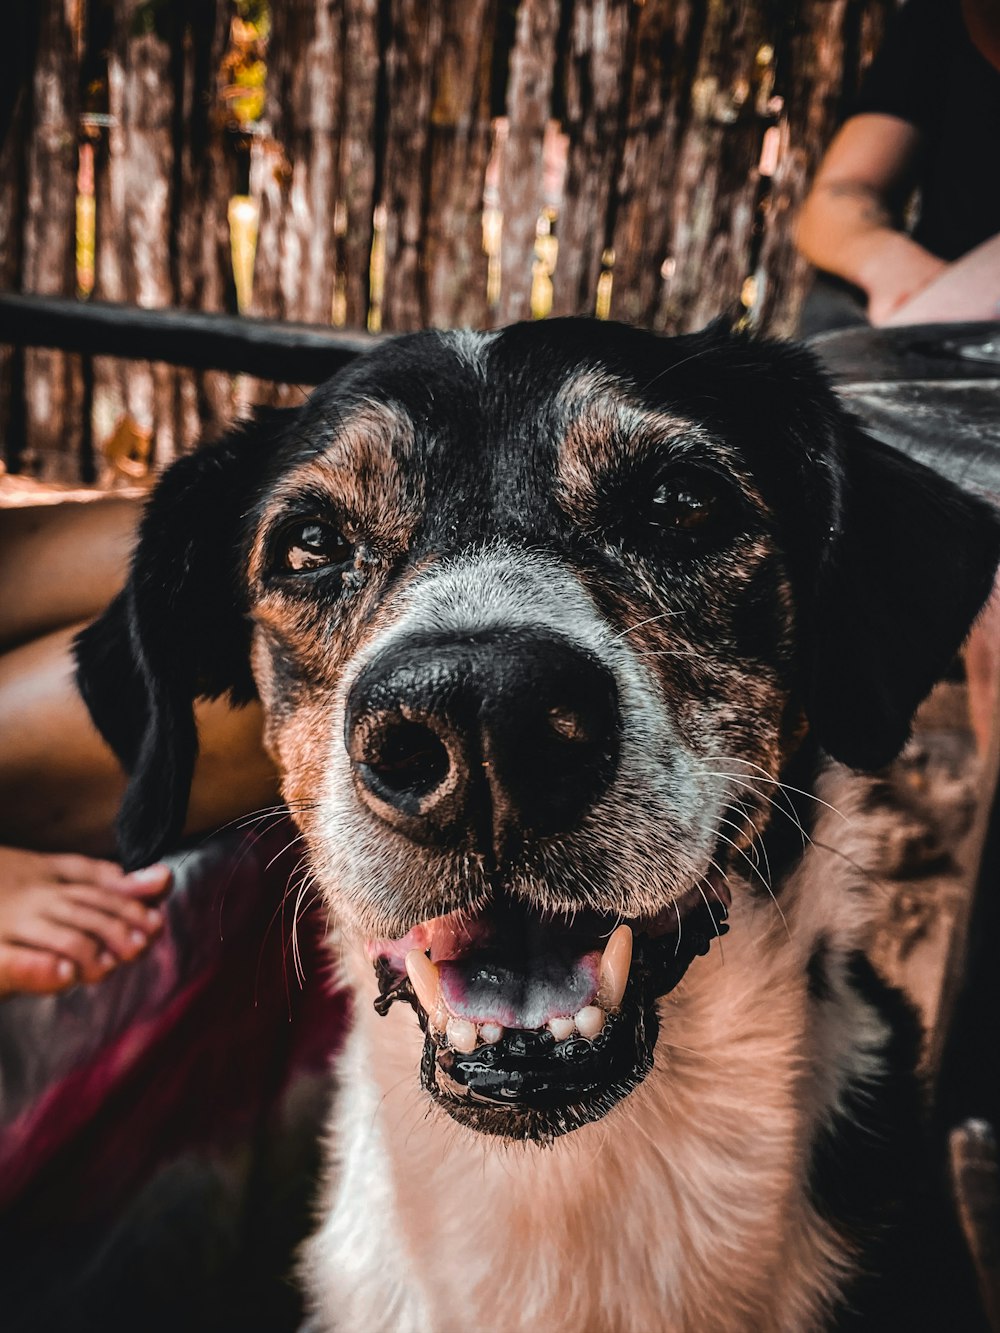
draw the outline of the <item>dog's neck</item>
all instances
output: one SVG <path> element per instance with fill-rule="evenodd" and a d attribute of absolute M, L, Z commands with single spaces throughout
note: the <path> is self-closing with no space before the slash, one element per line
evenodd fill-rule
<path fill-rule="evenodd" d="M 810 1204 L 804 1179 L 821 1112 L 839 1101 L 838 1082 L 864 1074 L 865 1042 L 873 1049 L 882 1035 L 875 1017 L 842 983 L 839 967 L 863 942 L 868 917 L 863 895 L 845 892 L 845 878 L 857 879 L 840 815 L 826 814 L 817 821 L 817 839 L 786 884 L 779 907 L 735 882 L 731 933 L 693 966 L 678 988 L 663 1001 L 655 1067 L 640 1088 L 605 1117 L 544 1149 L 477 1136 L 430 1107 L 416 1080 L 422 1038 L 411 1010 L 399 1004 L 382 1020 L 364 1002 L 342 1066 L 345 1179 L 337 1186 L 328 1224 L 309 1247 L 309 1284 L 317 1300 L 348 1327 L 376 1328 L 393 1281 L 399 1289 L 395 1332 L 486 1327 L 501 1332 L 562 1327 L 607 1332 L 814 1326 L 842 1284 L 847 1259 L 842 1243 Z M 809 961 L 822 947 L 827 987 L 842 1003 L 818 1005 L 810 996 Z M 371 1272 L 338 1280 L 347 1253 L 372 1256 Z M 370 967 L 358 960 L 355 985 L 371 991 Z M 344 1319 L 343 1298 L 358 1302 L 355 1321 Z M 850 787 L 831 794 L 843 810 Z"/>

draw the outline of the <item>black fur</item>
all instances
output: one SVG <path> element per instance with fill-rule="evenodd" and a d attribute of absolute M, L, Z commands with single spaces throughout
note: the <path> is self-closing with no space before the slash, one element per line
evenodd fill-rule
<path fill-rule="evenodd" d="M 400 338 L 343 371 L 298 412 L 269 415 L 169 468 L 149 503 L 127 588 L 78 643 L 79 682 L 96 723 L 131 775 L 118 826 L 121 855 L 129 867 L 148 862 L 176 840 L 183 825 L 197 745 L 191 701 L 227 693 L 238 703 L 251 697 L 245 593 L 239 568 L 247 514 L 285 464 L 323 448 L 342 409 L 370 396 L 398 402 L 419 426 L 415 464 L 426 477 L 427 512 L 410 560 L 496 534 L 528 543 L 577 541 L 551 498 L 553 397 L 569 378 L 587 368 L 610 371 L 648 405 L 686 415 L 739 451 L 775 516 L 798 602 L 798 683 L 815 737 L 830 755 L 854 767 L 874 769 L 888 762 L 904 744 L 915 708 L 949 663 L 988 593 L 1000 550 L 997 521 L 989 508 L 920 465 L 869 439 L 838 404 L 809 353 L 789 344 L 748 340 L 716 326 L 695 335 L 667 340 L 623 326 L 584 320 L 558 320 L 506 329 L 490 348 L 490 382 L 484 386 L 433 333 Z M 611 576 L 598 551 L 580 553 Z"/>
<path fill-rule="evenodd" d="M 789 345 L 749 340 L 717 327 L 675 340 L 591 320 L 558 320 L 506 329 L 488 345 L 488 369 L 471 367 L 436 333 L 399 338 L 348 368 L 296 412 L 264 418 L 171 467 L 149 501 L 126 590 L 78 641 L 78 678 L 91 715 L 131 775 L 118 826 L 122 858 L 129 869 L 147 863 L 179 839 L 198 745 L 192 702 L 227 693 L 236 704 L 253 698 L 246 557 L 260 507 L 286 469 L 331 447 L 341 414 L 372 399 L 390 404 L 413 426 L 398 467 L 420 483 L 422 517 L 378 589 L 416 566 L 494 539 L 575 559 L 596 598 L 625 591 L 632 560 L 660 587 L 682 588 L 693 623 L 712 581 L 665 550 L 635 514 L 636 472 L 651 464 L 610 458 L 597 482 L 591 526 L 576 521 L 557 488 L 561 389 L 587 371 L 614 380 L 632 402 L 694 424 L 707 441 L 718 441 L 764 502 L 747 519 L 743 539 L 773 538 L 721 649 L 711 640 L 712 606 L 699 621 L 700 643 L 750 664 L 747 681 L 764 665 L 806 715 L 810 732 L 784 776 L 807 790 L 821 749 L 850 766 L 872 769 L 888 763 L 906 741 L 913 712 L 956 653 L 991 588 L 1000 550 L 1000 524 L 991 509 L 922 466 L 871 440 L 839 405 L 809 353 Z M 834 1227 L 863 1246 L 861 1273 L 843 1313 L 841 1328 L 976 1327 L 923 1317 L 937 1307 L 914 1277 L 934 1273 L 934 1235 L 926 1223 L 941 1191 L 921 1178 L 920 1091 L 916 1081 L 917 1035 L 912 1015 L 860 957 L 851 963 L 851 979 L 887 1018 L 886 1078 L 855 1089 L 814 1152 L 811 1187 Z M 777 881 L 798 860 L 809 816 L 792 808 L 787 819 L 775 815 L 765 835 Z M 829 960 L 817 954 L 809 964 L 812 1003 L 830 1003 Z M 333 594 L 315 593 L 315 622 L 334 643 L 339 612 Z M 793 603 L 794 634 L 785 635 L 782 597 L 787 575 Z M 941 1232 L 939 1262 L 959 1264 L 949 1235 Z"/>
<path fill-rule="evenodd" d="M 145 865 L 178 841 L 183 827 L 198 744 L 192 706 L 195 698 L 228 695 L 236 705 L 256 697 L 249 664 L 249 624 L 246 618 L 246 591 L 237 574 L 244 510 L 262 480 L 265 467 L 294 429 L 295 412 L 271 412 L 174 464 L 161 479 L 146 508 L 128 582 L 103 615 L 79 635 L 75 644 L 78 684 L 97 727 L 131 776 L 117 821 L 118 845 L 126 870 Z"/>
<path fill-rule="evenodd" d="M 849 982 L 883 1018 L 888 1035 L 882 1050 L 880 1077 L 850 1086 L 842 1107 L 814 1147 L 810 1173 L 811 1192 L 818 1209 L 856 1250 L 858 1273 L 844 1295 L 833 1328 L 839 1333 L 905 1330 L 909 1333 L 934 1333 L 946 1327 L 968 1333 L 986 1333 L 972 1268 L 948 1195 L 942 1154 L 931 1152 L 925 1095 L 915 1072 L 919 1058 L 920 1032 L 917 1016 L 902 994 L 882 981 L 865 956 L 857 953 L 849 961 Z M 829 997 L 814 996 L 814 1003 L 825 1003 Z"/>

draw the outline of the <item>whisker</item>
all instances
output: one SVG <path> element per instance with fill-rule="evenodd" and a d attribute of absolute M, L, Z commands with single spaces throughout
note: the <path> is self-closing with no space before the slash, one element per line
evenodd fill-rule
<path fill-rule="evenodd" d="M 762 781 L 775 786 L 785 792 L 790 792 L 807 798 L 829 810 L 847 823 L 851 822 L 850 818 L 834 806 L 813 793 L 784 782 L 774 777 L 759 765 L 740 756 L 720 755 L 710 755 L 705 757 L 711 762 L 735 762 L 743 764 L 756 771 L 758 781 Z M 712 776 L 736 778 L 746 776 L 741 774 L 720 773 L 706 774 Z"/>
<path fill-rule="evenodd" d="M 661 379 L 685 365 L 695 360 L 700 359 L 710 354 L 714 349 L 710 347 L 705 347 L 694 352 L 671 365 L 666 367 L 650 379 L 643 387 L 641 392 L 646 392 Z"/>
<path fill-rule="evenodd" d="M 709 1056 L 703 1051 L 676 1043 L 667 1041 L 661 1035 L 659 1040 L 665 1048 L 682 1052 L 693 1055 L 710 1063 L 721 1069 L 724 1068 L 723 1062 Z"/>
<path fill-rule="evenodd" d="M 724 954 L 721 941 L 722 937 L 719 925 L 712 911 L 707 897 L 701 886 L 700 882 L 696 882 L 699 894 L 702 898 L 713 924 L 719 945 L 718 946 L 722 965 L 724 965 Z"/>
<path fill-rule="evenodd" d="M 743 858 L 763 885 L 774 905 L 780 917 L 788 939 L 791 943 L 791 933 L 784 913 L 770 883 L 741 847 L 720 831 L 718 837 L 733 849 L 735 853 Z"/>
<path fill-rule="evenodd" d="M 685 614 L 684 610 L 672 610 L 657 614 L 628 627 L 612 637 L 614 641 L 620 640 L 628 635 L 645 626 L 663 619 Z"/>
<path fill-rule="evenodd" d="M 730 774 L 702 772 L 704 776 L 727 778 L 750 790 L 756 798 L 766 802 L 776 811 L 790 821 L 799 833 L 804 846 L 812 842 L 812 838 L 801 822 L 793 806 L 786 805 L 759 791 L 753 785 L 753 780 Z M 754 829 L 755 838 L 762 839 L 761 833 L 749 818 L 743 803 L 739 801 L 739 808 Z M 734 796 L 731 800 L 737 800 Z"/>
<path fill-rule="evenodd" d="M 652 656 L 686 656 L 690 657 L 703 658 L 705 654 L 693 649 L 662 649 L 658 650 L 648 650 L 637 653 L 636 656 L 640 658 L 644 658 Z"/>

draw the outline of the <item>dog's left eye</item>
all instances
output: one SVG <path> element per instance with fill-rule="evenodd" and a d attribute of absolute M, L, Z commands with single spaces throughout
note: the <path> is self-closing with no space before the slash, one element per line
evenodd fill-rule
<path fill-rule="evenodd" d="M 691 471 L 680 471 L 661 480 L 651 497 L 650 520 L 655 526 L 693 535 L 701 535 L 714 527 L 724 508 L 724 500 L 720 487 L 709 474 Z"/>
<path fill-rule="evenodd" d="M 275 566 L 281 573 L 303 573 L 348 563 L 353 558 L 353 546 L 330 524 L 314 519 L 292 524 L 281 535 L 276 552 Z"/>

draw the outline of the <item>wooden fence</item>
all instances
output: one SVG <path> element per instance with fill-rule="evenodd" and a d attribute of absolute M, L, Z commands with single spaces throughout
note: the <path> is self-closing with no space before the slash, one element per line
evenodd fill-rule
<path fill-rule="evenodd" d="M 792 218 L 814 166 L 876 45 L 893 0 L 272 0 L 263 116 L 250 133 L 236 127 L 227 109 L 226 70 L 238 0 L 8 0 L 0 25 L 0 290 L 71 296 L 91 263 L 94 297 L 144 306 L 237 311 L 229 221 L 233 196 L 241 196 L 258 230 L 252 293 L 244 292 L 244 314 L 391 330 L 454 325 L 490 326 L 539 313 L 597 312 L 669 331 L 689 329 L 741 301 L 754 325 L 779 334 L 793 330 L 805 273 L 789 241 Z M 160 464 L 228 421 L 251 400 L 289 392 L 244 377 L 36 349 L 0 349 L 0 423 L 8 466 L 53 479 L 110 481 L 123 470 L 141 471 L 147 453 Z M 80 209 L 96 213 L 94 257 L 75 252 Z"/>

